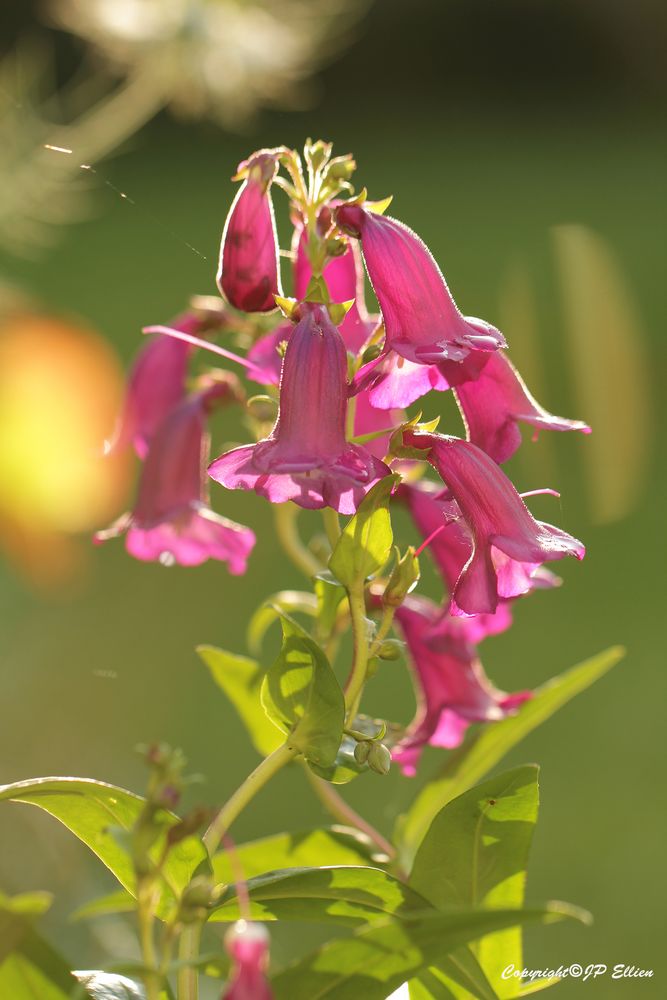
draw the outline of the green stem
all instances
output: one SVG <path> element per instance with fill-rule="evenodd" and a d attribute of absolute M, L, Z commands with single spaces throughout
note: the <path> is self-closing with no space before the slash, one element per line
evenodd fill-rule
<path fill-rule="evenodd" d="M 179 960 L 182 962 L 195 961 L 199 955 L 202 928 L 201 924 L 194 924 L 185 927 L 181 934 L 179 952 Z M 183 965 L 178 969 L 177 980 L 177 992 L 178 1000 L 198 1000 L 199 993 L 198 986 L 198 970 L 193 966 Z"/>
<path fill-rule="evenodd" d="M 368 659 L 368 646 L 364 587 L 363 583 L 356 586 L 348 591 L 354 648 L 352 669 L 346 685 L 345 698 L 348 723 L 352 720 L 357 711 L 366 678 Z"/>
<path fill-rule="evenodd" d="M 234 821 L 246 806 L 263 786 L 284 766 L 298 754 L 299 750 L 284 743 L 261 762 L 257 767 L 246 779 L 216 815 L 204 835 L 203 840 L 208 852 L 212 856 L 217 849 L 222 839 Z"/>
<path fill-rule="evenodd" d="M 140 945 L 144 968 L 144 982 L 146 989 L 147 1000 L 159 1000 L 160 984 L 160 976 L 157 970 L 157 958 L 155 949 L 152 907 L 152 887 L 140 884 L 138 888 L 137 901 L 137 915 Z"/>
<path fill-rule="evenodd" d="M 302 543 L 296 527 L 296 522 L 298 515 L 298 509 L 290 502 L 274 505 L 276 534 L 283 549 L 292 561 L 309 579 L 321 571 L 322 567 L 316 558 Z"/>
<path fill-rule="evenodd" d="M 332 548 L 335 548 L 341 533 L 339 517 L 337 511 L 329 507 L 322 509 L 322 516 L 327 537 Z"/>
<path fill-rule="evenodd" d="M 396 849 L 381 833 L 359 814 L 339 795 L 330 783 L 318 777 L 306 766 L 305 769 L 307 777 L 317 796 L 331 815 L 342 824 L 354 827 L 364 834 L 392 861 L 396 858 Z"/>

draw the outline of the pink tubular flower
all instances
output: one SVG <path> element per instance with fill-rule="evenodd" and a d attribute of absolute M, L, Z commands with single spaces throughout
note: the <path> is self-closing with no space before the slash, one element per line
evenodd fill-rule
<path fill-rule="evenodd" d="M 222 996 L 222 1000 L 273 1000 L 273 994 L 267 981 L 266 974 L 269 958 L 269 936 L 265 927 L 258 923 L 250 923 L 240 919 L 225 935 L 225 946 L 234 963 L 234 967 L 231 980 Z"/>
<path fill-rule="evenodd" d="M 553 415 L 547 411 L 533 398 L 519 374 L 505 354 L 498 352 L 489 356 L 477 380 L 461 384 L 454 390 L 466 427 L 468 440 L 480 447 L 498 463 L 508 460 L 516 451 L 521 443 L 521 434 L 517 425 L 520 421 L 535 427 L 535 437 L 540 429 L 560 431 L 576 430 L 585 433 L 590 433 L 590 427 L 581 421 L 564 419 Z"/>
<path fill-rule="evenodd" d="M 246 312 L 269 312 L 276 307 L 274 296 L 281 294 L 277 236 L 269 188 L 277 170 L 278 151 L 261 151 L 239 166 L 239 171 L 247 170 L 247 176 L 232 205 L 225 224 L 221 244 L 217 283 L 221 292 L 233 307 Z"/>
<path fill-rule="evenodd" d="M 127 551 L 137 559 L 189 566 L 199 565 L 210 558 L 226 562 L 231 573 L 237 575 L 245 572 L 247 559 L 255 543 L 255 535 L 251 530 L 215 513 L 208 507 L 203 470 L 209 447 L 205 424 L 207 411 L 216 401 L 230 396 L 230 384 L 221 381 L 181 402 L 164 421 L 152 440 L 141 475 L 137 503 L 132 513 L 123 516 L 107 530 L 97 534 L 94 541 L 101 542 L 125 532 Z"/>
<path fill-rule="evenodd" d="M 341 230 L 361 240 L 362 251 L 371 282 L 381 308 L 386 335 L 383 354 L 359 374 L 359 386 L 370 384 L 375 392 L 387 377 L 402 383 L 390 401 L 392 406 L 407 406 L 430 388 L 445 389 L 477 375 L 484 362 L 484 354 L 505 346 L 504 338 L 496 328 L 480 319 L 463 316 L 458 310 L 436 261 L 420 238 L 404 224 L 364 209 L 359 205 L 346 204 L 334 209 L 334 219 Z M 427 375 L 414 369 L 415 365 L 434 367 Z M 469 358 L 472 352 L 483 355 L 473 360 Z M 370 397 L 374 405 L 379 405 L 378 398 Z M 412 363 L 407 369 L 400 359 Z M 468 365 L 460 367 L 467 358 Z"/>
<path fill-rule="evenodd" d="M 444 610 L 445 616 L 466 614 L 457 605 L 452 596 L 462 572 L 473 553 L 473 539 L 469 528 L 456 501 L 452 500 L 448 492 L 429 482 L 422 481 L 414 485 L 402 484 L 397 492 L 397 497 L 405 503 L 440 573 L 450 598 Z M 537 589 L 558 586 L 560 579 L 544 567 L 531 565 L 518 573 L 518 567 L 514 567 L 516 578 L 508 580 L 502 571 L 507 565 L 507 558 L 499 552 L 494 554 L 494 565 L 499 573 L 498 591 L 501 596 L 495 612 L 477 614 L 469 626 L 469 641 L 479 642 L 483 637 L 504 631 L 511 626 L 512 617 L 508 598 Z"/>
<path fill-rule="evenodd" d="M 259 338 L 250 349 L 247 354 L 247 360 L 253 363 L 254 368 L 248 371 L 248 378 L 263 385 L 279 385 L 282 362 L 280 347 L 288 341 L 293 329 L 293 324 L 287 321 L 280 324 L 273 330 Z"/>
<path fill-rule="evenodd" d="M 406 775 L 414 775 L 424 745 L 452 748 L 460 744 L 470 723 L 498 721 L 506 717 L 532 695 L 527 691 L 509 695 L 495 688 L 487 678 L 477 654 L 470 628 L 477 620 L 448 617 L 443 621 L 439 607 L 424 598 L 408 597 L 396 613 L 396 619 L 403 635 L 414 667 L 418 706 L 416 717 L 403 738 L 392 751 L 392 756 Z M 434 625 L 438 631 L 434 637 Z"/>
<path fill-rule="evenodd" d="M 429 451 L 424 457 L 438 472 L 459 508 L 472 537 L 472 551 L 453 588 L 452 596 L 456 609 L 466 614 L 495 613 L 500 597 L 515 597 L 530 589 L 536 574 L 544 562 L 572 555 L 582 560 L 586 551 L 582 543 L 557 527 L 535 520 L 510 481 L 494 461 L 477 446 L 457 438 L 406 430 L 402 437 L 406 446 Z"/>
<path fill-rule="evenodd" d="M 345 349 L 342 340 L 325 307 L 314 303 L 303 303 L 299 308 L 299 321 L 288 341 L 282 370 L 279 415 L 270 436 L 256 444 L 237 448 L 216 459 L 209 467 L 209 475 L 229 489 L 252 489 L 276 504 L 290 500 L 303 507 L 313 509 L 330 506 L 344 514 L 354 513 L 359 502 L 376 481 L 389 473 L 389 468 L 363 447 L 349 444 L 345 437 L 347 394 Z"/>
<path fill-rule="evenodd" d="M 107 451 L 124 448 L 132 443 L 139 457 L 145 459 L 151 438 L 167 414 L 184 397 L 188 363 L 192 349 L 190 345 L 166 336 L 158 335 L 150 339 L 139 352 L 129 375 L 123 410 L 111 441 L 107 446 Z M 186 333 L 199 334 L 203 323 L 192 313 L 186 313 L 173 322 L 174 328 Z"/>

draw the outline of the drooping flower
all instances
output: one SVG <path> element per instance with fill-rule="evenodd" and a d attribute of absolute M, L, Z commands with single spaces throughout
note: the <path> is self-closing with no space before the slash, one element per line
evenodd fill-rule
<path fill-rule="evenodd" d="M 535 427 L 535 437 L 541 429 L 590 433 L 590 427 L 581 421 L 564 419 L 548 412 L 534 399 L 517 371 L 504 353 L 499 351 L 489 356 L 477 380 L 460 384 L 454 390 L 466 427 L 468 440 L 481 448 L 497 462 L 501 463 L 509 459 L 522 443 L 518 423 L 525 423 Z"/>
<path fill-rule="evenodd" d="M 272 1000 L 273 996 L 266 977 L 269 959 L 269 935 L 263 924 L 249 922 L 240 919 L 225 935 L 225 946 L 234 963 L 231 980 L 222 996 L 222 1000 Z"/>
<path fill-rule="evenodd" d="M 107 530 L 98 533 L 94 538 L 99 543 L 125 533 L 127 551 L 137 559 L 189 566 L 199 565 L 210 558 L 224 561 L 232 574 L 244 574 L 248 557 L 255 543 L 255 535 L 251 530 L 212 511 L 208 505 L 204 471 L 209 449 L 209 439 L 206 430 L 206 416 L 211 407 L 230 396 L 235 390 L 228 374 L 226 380 L 215 381 L 213 385 L 185 399 L 175 407 L 163 422 L 152 439 L 141 474 L 137 502 L 133 511 L 123 516 Z"/>
<path fill-rule="evenodd" d="M 456 306 L 443 276 L 433 256 L 418 236 L 404 224 L 364 209 L 360 205 L 344 204 L 334 210 L 335 221 L 342 231 L 360 240 L 367 270 L 381 309 L 386 336 L 383 353 L 360 372 L 356 384 L 360 387 L 370 387 L 372 404 L 379 406 L 380 387 L 387 378 L 399 383 L 388 402 L 393 406 L 406 406 L 430 389 L 445 389 L 476 376 L 483 366 L 486 354 L 506 345 L 502 334 L 488 322 L 472 317 L 464 317 Z M 427 374 L 415 370 L 414 365 L 433 367 Z M 407 368 L 401 360 L 411 363 Z"/>
<path fill-rule="evenodd" d="M 106 447 L 107 452 L 126 448 L 131 442 L 141 460 L 146 457 L 150 441 L 165 417 L 184 396 L 188 362 L 192 349 L 191 345 L 164 335 L 155 335 L 140 350 L 129 374 L 124 406 L 112 438 Z M 174 329 L 195 335 L 201 333 L 202 321 L 193 313 L 186 313 L 172 322 Z"/>
<path fill-rule="evenodd" d="M 416 525 L 440 573 L 449 596 L 443 611 L 444 616 L 465 614 L 457 605 L 452 595 L 463 570 L 473 554 L 473 537 L 460 508 L 447 489 L 442 489 L 430 482 L 423 480 L 414 484 L 403 483 L 397 491 L 397 498 L 405 502 Z M 509 598 L 538 589 L 559 586 L 560 579 L 541 565 L 531 565 L 522 569 L 514 566 L 514 579 L 507 580 L 508 558 L 498 551 L 492 555 L 497 574 L 499 600 L 495 612 L 477 614 L 468 629 L 469 641 L 478 642 L 487 635 L 496 634 L 510 627 L 512 620 Z"/>
<path fill-rule="evenodd" d="M 298 310 L 298 322 L 288 341 L 282 370 L 278 419 L 269 437 L 253 445 L 242 446 L 222 455 L 208 467 L 213 479 L 230 489 L 251 489 L 275 503 L 291 500 L 301 507 L 315 509 L 330 506 L 344 514 L 354 513 L 359 502 L 376 481 L 389 473 L 389 468 L 363 447 L 347 443 L 345 436 L 347 398 L 346 353 L 342 340 L 325 307 L 314 303 L 303 303 Z"/>
<path fill-rule="evenodd" d="M 247 174 L 227 216 L 221 243 L 217 283 L 222 295 L 236 308 L 245 312 L 268 312 L 276 308 L 275 295 L 281 295 L 280 275 L 277 236 L 269 187 L 277 170 L 278 150 L 265 150 L 255 154 L 239 166 L 239 172 Z"/>
<path fill-rule="evenodd" d="M 470 723 L 498 721 L 506 717 L 532 695 L 526 691 L 509 695 L 495 688 L 487 678 L 478 656 L 471 627 L 475 627 L 476 619 L 456 618 L 449 616 L 443 621 L 440 609 L 427 599 L 410 596 L 396 612 L 396 619 L 406 643 L 414 671 L 414 680 L 418 703 L 416 716 L 403 738 L 392 751 L 392 757 L 406 774 L 413 776 L 424 746 L 428 744 L 439 747 L 452 748 L 460 744 Z"/>
<path fill-rule="evenodd" d="M 472 551 L 453 588 L 452 595 L 455 608 L 466 614 L 495 613 L 500 598 L 514 597 L 530 589 L 536 571 L 546 562 L 572 555 L 582 560 L 586 551 L 582 543 L 557 527 L 535 520 L 511 482 L 491 457 L 475 445 L 454 437 L 405 430 L 402 439 L 408 447 L 426 450 L 424 457 L 438 472 L 459 508 L 472 538 Z"/>

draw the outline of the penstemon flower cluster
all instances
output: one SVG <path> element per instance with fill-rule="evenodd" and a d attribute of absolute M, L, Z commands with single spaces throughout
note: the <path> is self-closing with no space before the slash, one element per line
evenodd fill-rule
<path fill-rule="evenodd" d="M 504 995 L 489 942 L 508 941 L 504 928 L 566 911 L 523 911 L 523 889 L 486 873 L 487 892 L 467 893 L 465 836 L 472 852 L 521 853 L 510 824 L 497 823 L 487 843 L 468 822 L 536 821 L 536 778 L 528 767 L 476 784 L 512 744 L 609 664 L 591 667 L 545 707 L 542 691 L 503 692 L 487 677 L 478 652 L 484 640 L 511 627 L 514 601 L 561 582 L 546 565 L 570 555 L 582 560 L 585 546 L 562 528 L 536 520 L 502 467 L 521 445 L 521 424 L 533 431 L 590 431 L 584 422 L 553 416 L 536 401 L 507 355 L 505 336 L 489 322 L 460 313 L 436 260 L 415 231 L 386 214 L 391 200 L 374 201 L 351 186 L 356 165 L 351 155 L 333 156 L 330 143 L 307 141 L 303 155 L 286 147 L 259 150 L 240 164 L 234 179 L 241 183 L 224 225 L 217 278 L 220 297 L 198 297 L 170 324 L 152 326 L 130 374 L 125 404 L 109 450 L 133 446 L 142 463 L 135 507 L 95 538 L 100 542 L 123 534 L 128 553 L 140 560 L 192 567 L 214 558 L 234 574 L 243 574 L 262 548 L 252 528 L 233 521 L 210 508 L 209 479 L 229 490 L 252 490 L 273 506 L 277 537 L 312 589 L 275 591 L 256 612 L 248 634 L 260 661 L 263 633 L 275 622 L 282 626 L 282 649 L 272 666 L 208 646 L 199 650 L 213 677 L 235 704 L 263 761 L 219 811 L 174 817 L 183 782 L 181 755 L 161 746 L 146 751 L 152 775 L 145 806 L 128 821 L 132 875 L 121 881 L 140 917 L 144 986 L 149 1000 L 168 995 L 173 948 L 179 940 L 178 1000 L 197 996 L 199 940 L 206 919 L 236 921 L 226 940 L 232 968 L 221 996 L 234 1000 L 321 996 L 383 998 L 404 981 L 428 997 L 428 975 L 455 986 L 458 996 Z M 239 813 L 278 770 L 300 762 L 316 794 L 341 826 L 329 829 L 318 856 L 293 850 L 232 844 L 228 832 Z M 450 789 L 428 784 L 390 841 L 350 807 L 336 788 L 366 773 L 386 774 L 392 764 L 414 777 L 426 745 L 460 751 L 444 758 Z M 360 960 L 349 963 L 344 941 L 334 941 L 269 979 L 268 933 L 257 917 L 362 924 L 355 941 Z M 388 685 L 402 656 L 413 678 L 418 707 L 412 721 L 376 719 L 367 681 L 379 673 Z M 208 424 L 214 411 L 239 408 L 253 440 L 211 457 Z M 440 602 L 419 595 L 420 559 L 431 558 L 443 582 Z M 462 418 L 459 427 L 438 427 L 438 394 L 452 391 Z M 278 238 L 272 199 L 275 191 L 287 197 L 291 234 Z M 391 513 L 400 506 L 408 515 L 407 537 L 395 539 Z M 486 732 L 501 733 L 483 764 L 474 756 Z M 364 267 L 380 311 L 375 315 L 366 304 Z M 388 949 L 397 958 L 392 972 L 380 957 Z M 506 874 L 526 867 L 524 856 Z"/>

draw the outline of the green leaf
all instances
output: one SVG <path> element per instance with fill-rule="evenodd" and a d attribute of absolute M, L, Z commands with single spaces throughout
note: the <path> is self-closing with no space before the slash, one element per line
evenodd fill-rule
<path fill-rule="evenodd" d="M 471 997 L 483 1000 L 497 1000 L 497 996 L 471 949 L 474 946 L 463 946 L 444 958 L 439 959 L 437 966 L 432 966 L 420 974 L 418 979 L 410 981 L 409 986 L 410 1000 L 467 1000 Z"/>
<path fill-rule="evenodd" d="M 399 847 L 402 863 L 408 867 L 432 820 L 445 804 L 471 787 L 487 773 L 520 741 L 571 699 L 603 675 L 623 657 L 625 651 L 619 647 L 612 647 L 537 688 L 532 698 L 521 706 L 516 714 L 504 720 L 486 725 L 458 751 L 450 755 L 439 776 L 421 790 L 405 815 L 399 818 L 395 832 L 395 841 Z"/>
<path fill-rule="evenodd" d="M 327 766 L 320 766 L 309 761 L 309 766 L 314 773 L 333 784 L 346 784 L 356 778 L 362 773 L 369 771 L 369 767 L 367 763 L 360 764 L 353 754 L 358 741 L 344 734 L 341 743 L 333 762 Z"/>
<path fill-rule="evenodd" d="M 397 917 L 422 912 L 430 908 L 429 903 L 419 894 L 381 869 L 357 866 L 334 866 L 330 867 L 296 868 L 270 872 L 248 879 L 245 887 L 250 903 L 250 917 L 260 920 L 292 920 L 358 925 L 388 914 Z M 234 886 L 230 884 L 220 897 L 212 914 L 212 919 L 230 921 L 237 920 L 244 914 Z"/>
<path fill-rule="evenodd" d="M 312 594 L 307 592 L 288 590 L 284 590 L 270 596 L 257 608 L 249 622 L 247 630 L 247 637 L 248 647 L 254 655 L 259 655 L 261 649 L 264 636 L 269 627 L 280 617 L 281 612 L 301 613 L 314 617 L 318 612 L 317 598 Z"/>
<path fill-rule="evenodd" d="M 446 912 L 435 911 L 410 921 L 391 921 L 361 929 L 353 937 L 331 941 L 273 977 L 272 982 L 276 1000 L 384 1000 L 393 990 L 467 943 L 483 936 L 514 925 L 558 920 L 569 917 L 586 921 L 589 916 L 583 912 L 559 903 L 552 903 L 543 908 L 484 910 L 459 908 Z"/>
<path fill-rule="evenodd" d="M 317 614 L 319 634 L 327 638 L 334 629 L 339 605 L 346 594 L 345 588 L 329 571 L 323 571 L 314 578 L 314 587 L 317 600 Z"/>
<path fill-rule="evenodd" d="M 70 921 L 76 922 L 108 915 L 134 912 L 136 905 L 134 898 L 128 891 L 120 890 L 94 899 L 78 907 L 70 916 Z"/>
<path fill-rule="evenodd" d="M 527 765 L 494 777 L 449 802 L 434 819 L 417 853 L 409 883 L 438 908 L 454 904 L 500 908 L 519 907 L 523 904 L 528 855 L 538 811 L 538 768 L 533 765 Z M 522 965 L 521 932 L 519 928 L 512 928 L 479 941 L 474 950 L 489 982 L 502 984 L 501 971 L 510 963 L 518 967 Z M 502 996 L 515 996 L 518 991 L 511 980 Z"/>
<path fill-rule="evenodd" d="M 144 799 L 124 789 L 91 779 L 63 777 L 49 777 L 28 780 L 0 787 L 0 798 L 35 805 L 56 818 L 89 847 L 114 875 L 125 889 L 134 895 L 134 876 L 131 856 L 111 828 L 129 831 L 135 823 L 144 803 Z M 170 896 L 176 896 L 189 881 L 192 873 L 208 854 L 199 838 L 187 837 L 172 847 L 163 869 L 164 881 Z M 156 860 L 164 850 L 166 831 L 180 820 L 175 815 L 164 811 L 164 831 L 152 850 Z"/>
<path fill-rule="evenodd" d="M 49 894 L 35 892 L 9 898 L 0 893 L 0 997 L 15 1000 L 63 1000 L 82 996 L 82 991 L 64 959 L 47 944 L 34 929 L 33 922 L 50 906 L 51 898 Z"/>
<path fill-rule="evenodd" d="M 292 620 L 282 616 L 283 642 L 280 654 L 264 678 L 261 689 L 262 704 L 269 718 L 287 735 L 290 746 L 297 748 L 307 760 L 322 766 L 331 765 L 335 759 L 342 739 L 345 709 L 343 692 L 325 655 L 318 645 Z"/>
<path fill-rule="evenodd" d="M 256 661 L 212 646 L 200 645 L 195 649 L 208 668 L 213 679 L 231 701 L 247 730 L 254 747 L 263 756 L 267 756 L 283 742 L 280 734 L 267 717 L 261 703 L 260 692 L 265 673 Z"/>
<path fill-rule="evenodd" d="M 213 876 L 216 882 L 228 884 L 236 881 L 238 869 L 245 880 L 267 872 L 287 868 L 314 867 L 323 864 L 330 865 L 368 865 L 378 850 L 367 836 L 352 828 L 340 826 L 335 826 L 294 833 L 282 833 L 235 846 L 233 854 L 222 850 L 212 858 Z"/>
<path fill-rule="evenodd" d="M 356 513 L 347 523 L 340 536 L 329 561 L 329 568 L 337 579 L 350 590 L 363 585 L 364 580 L 378 572 L 387 561 L 392 550 L 393 536 L 389 511 L 390 493 L 400 477 L 393 475 L 382 479 L 372 488 L 361 503 Z"/>

